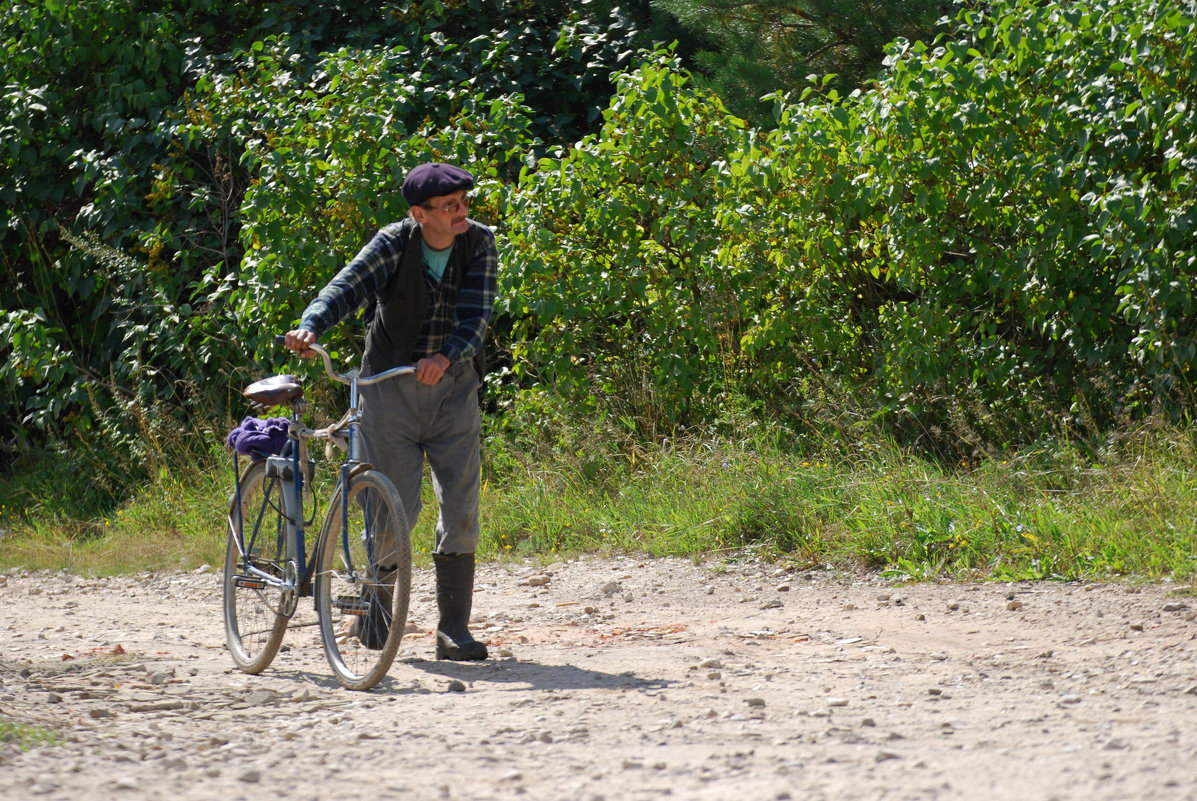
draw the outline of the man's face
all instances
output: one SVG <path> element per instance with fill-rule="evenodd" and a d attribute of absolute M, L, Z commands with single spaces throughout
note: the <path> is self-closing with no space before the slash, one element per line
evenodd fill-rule
<path fill-rule="evenodd" d="M 431 198 L 413 209 L 413 215 L 426 234 L 425 238 L 432 241 L 449 239 L 468 230 L 467 216 L 471 199 L 465 189 L 451 194 Z"/>

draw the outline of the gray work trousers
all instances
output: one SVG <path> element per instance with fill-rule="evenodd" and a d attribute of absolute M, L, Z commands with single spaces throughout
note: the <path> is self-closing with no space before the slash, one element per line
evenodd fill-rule
<path fill-rule="evenodd" d="M 480 414 L 478 400 L 479 377 L 471 361 L 452 364 L 436 385 L 425 385 L 411 375 L 401 376 L 360 389 L 363 441 L 366 458 L 393 482 L 402 500 L 409 528 L 414 528 L 422 507 L 421 493 L 424 459 L 428 460 L 439 511 L 434 552 L 444 554 L 474 553 L 480 539 Z"/>

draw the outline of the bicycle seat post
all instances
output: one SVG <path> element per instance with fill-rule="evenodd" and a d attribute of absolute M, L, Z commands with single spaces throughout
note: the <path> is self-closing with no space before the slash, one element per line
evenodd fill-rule
<path fill-rule="evenodd" d="M 348 440 L 347 463 L 353 465 L 362 462 L 359 407 L 360 399 L 358 377 L 359 373 L 356 369 L 349 372 L 350 384 L 349 382 L 350 393 L 347 426 L 348 432 Z"/>

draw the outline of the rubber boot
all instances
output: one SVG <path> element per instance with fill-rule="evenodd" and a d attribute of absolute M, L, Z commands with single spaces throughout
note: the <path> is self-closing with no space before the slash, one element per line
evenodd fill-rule
<path fill-rule="evenodd" d="M 437 584 L 436 596 L 440 617 L 437 629 L 436 656 L 438 660 L 469 661 L 486 659 L 488 655 L 485 645 L 476 641 L 468 630 L 468 624 L 471 611 L 475 568 L 475 557 L 473 553 L 450 555 L 433 553 Z"/>

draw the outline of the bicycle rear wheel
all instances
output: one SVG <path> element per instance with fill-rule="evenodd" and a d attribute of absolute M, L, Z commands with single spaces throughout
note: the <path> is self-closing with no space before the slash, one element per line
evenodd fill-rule
<path fill-rule="evenodd" d="M 239 482 L 240 496 L 235 493 L 230 500 L 227 541 L 223 577 L 223 610 L 227 645 L 237 667 L 250 674 L 258 674 L 269 665 L 279 650 L 290 617 L 294 610 L 294 600 L 274 586 L 248 570 L 249 565 L 272 577 L 283 578 L 286 570 L 286 528 L 282 505 L 280 480 L 266 476 L 266 463 L 259 460 L 246 469 Z"/>
<path fill-rule="evenodd" d="M 321 534 L 315 581 L 315 598 L 324 650 L 335 676 L 344 687 L 353 690 L 369 690 L 384 677 L 397 652 L 406 626 L 411 587 L 411 541 L 401 500 L 391 482 L 381 473 L 370 470 L 353 477 L 349 482 L 347 506 L 343 501 L 344 485 L 339 485 L 329 506 Z M 389 542 L 390 546 L 384 554 L 382 550 Z"/>

